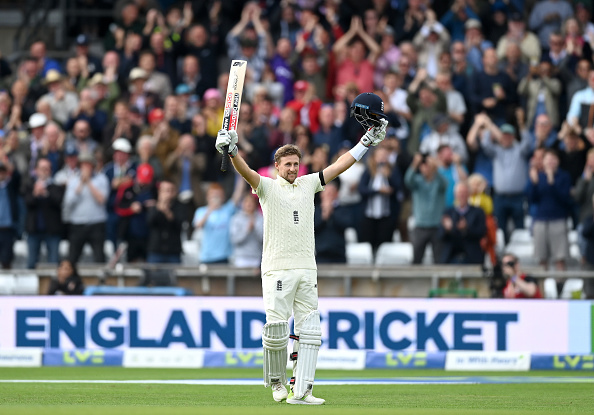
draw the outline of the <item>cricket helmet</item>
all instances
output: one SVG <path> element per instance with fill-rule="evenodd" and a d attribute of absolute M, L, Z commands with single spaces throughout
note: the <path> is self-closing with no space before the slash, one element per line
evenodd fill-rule
<path fill-rule="evenodd" d="M 355 118 L 366 130 L 372 127 L 380 126 L 380 118 L 386 118 L 384 111 L 384 104 L 381 98 L 373 93 L 367 92 L 359 95 L 354 99 L 351 105 L 350 116 L 354 116 Z"/>

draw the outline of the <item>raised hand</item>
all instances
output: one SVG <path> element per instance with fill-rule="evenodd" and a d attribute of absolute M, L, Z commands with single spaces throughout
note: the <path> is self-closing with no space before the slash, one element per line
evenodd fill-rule
<path fill-rule="evenodd" d="M 229 146 L 228 154 L 234 157 L 237 153 L 238 149 L 237 147 L 238 137 L 237 132 L 233 130 L 228 131 L 226 130 L 219 130 L 216 141 L 215 146 L 219 153 L 224 154 L 224 147 Z"/>

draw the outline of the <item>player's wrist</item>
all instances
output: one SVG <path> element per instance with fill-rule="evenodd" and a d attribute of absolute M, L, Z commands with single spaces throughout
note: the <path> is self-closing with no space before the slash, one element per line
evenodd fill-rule
<path fill-rule="evenodd" d="M 364 155 L 365 155 L 369 148 L 369 147 L 365 145 L 365 144 L 361 141 L 355 145 L 349 152 L 353 157 L 356 161 L 360 161 Z"/>

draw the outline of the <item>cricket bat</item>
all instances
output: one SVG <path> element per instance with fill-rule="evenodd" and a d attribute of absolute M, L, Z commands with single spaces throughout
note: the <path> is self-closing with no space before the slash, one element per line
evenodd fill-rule
<path fill-rule="evenodd" d="M 222 129 L 229 131 L 237 129 L 242 94 L 247 66 L 247 61 L 243 60 L 232 60 L 230 69 L 229 78 L 225 99 L 224 115 L 222 125 Z M 224 172 L 228 169 L 229 160 L 228 151 L 228 146 L 226 146 L 224 150 L 223 157 L 220 170 Z"/>

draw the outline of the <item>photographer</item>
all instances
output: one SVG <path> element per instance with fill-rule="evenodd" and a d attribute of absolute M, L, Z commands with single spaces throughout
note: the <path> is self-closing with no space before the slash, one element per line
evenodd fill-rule
<path fill-rule="evenodd" d="M 502 259 L 502 269 L 506 282 L 506 284 L 503 290 L 504 298 L 542 298 L 542 295 L 535 279 L 523 273 L 520 268 L 518 259 L 514 254 L 506 253 Z"/>

